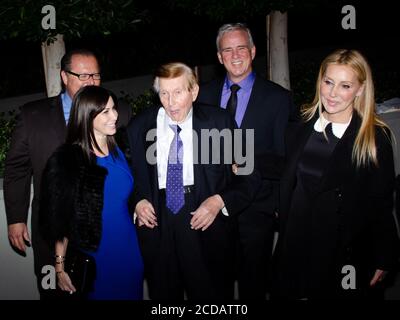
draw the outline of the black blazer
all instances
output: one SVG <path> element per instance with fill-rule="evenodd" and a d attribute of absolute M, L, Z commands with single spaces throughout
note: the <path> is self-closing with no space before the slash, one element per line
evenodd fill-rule
<path fill-rule="evenodd" d="M 361 123 L 360 117 L 354 112 L 352 119 L 345 133 L 336 146 L 325 168 L 310 206 L 310 225 L 311 231 L 308 252 L 308 259 L 315 270 L 309 270 L 311 275 L 307 280 L 311 288 L 321 288 L 337 275 L 332 274 L 332 265 L 340 275 L 340 268 L 345 265 L 354 265 L 357 272 L 357 288 L 366 288 L 376 269 L 391 270 L 396 265 L 399 254 L 399 243 L 392 211 L 393 205 L 394 169 L 391 143 L 387 133 L 381 127 L 376 127 L 376 141 L 379 166 L 356 168 L 352 160 L 352 151 L 355 139 Z M 291 199 L 296 182 L 296 173 L 299 160 L 312 131 L 316 118 L 306 123 L 293 124 L 289 127 L 287 137 L 287 159 L 286 168 L 281 180 L 280 195 L 280 234 L 276 249 L 278 286 L 281 290 L 290 287 L 290 276 L 284 273 L 287 267 L 297 265 L 298 261 L 292 259 L 297 255 L 285 251 L 286 241 L 298 239 L 299 235 L 293 223 L 289 232 L 288 227 L 292 218 L 290 214 Z"/>
<path fill-rule="evenodd" d="M 23 106 L 17 119 L 17 123 L 12 136 L 10 147 L 5 163 L 4 186 L 4 194 L 8 224 L 23 222 L 27 222 L 30 197 L 30 186 L 32 175 L 35 191 L 32 204 L 33 216 L 32 225 L 35 225 L 35 219 L 38 208 L 38 203 L 42 172 L 48 159 L 55 149 L 64 142 L 66 133 L 66 126 L 62 108 L 61 98 L 58 96 L 29 103 Z"/>
<path fill-rule="evenodd" d="M 296 111 L 289 91 L 280 86 L 257 75 L 256 75 L 251 94 L 240 128 L 243 129 L 254 129 L 254 138 L 255 166 L 262 176 L 263 182 L 252 208 L 260 212 L 273 213 L 277 204 L 277 182 L 282 172 L 283 157 L 285 149 L 284 142 L 284 136 L 288 121 L 296 119 Z M 221 78 L 210 82 L 201 86 L 197 102 L 205 104 L 220 107 L 222 91 L 225 79 Z M 242 145 L 247 145 L 245 140 Z"/>
<path fill-rule="evenodd" d="M 224 278 L 228 273 L 232 272 L 231 264 L 232 250 L 234 242 L 232 235 L 233 226 L 235 220 L 231 218 L 245 208 L 252 200 L 260 185 L 260 176 L 255 172 L 250 176 L 233 176 L 231 164 L 209 164 L 194 164 L 194 204 L 197 208 L 206 198 L 215 194 L 220 194 L 224 201 L 230 216 L 228 219 L 220 212 L 211 226 L 206 230 L 201 232 L 201 241 L 203 249 L 204 258 L 214 265 L 212 269 Z M 141 199 L 147 199 L 154 207 L 157 217 L 158 227 L 151 229 L 144 226 L 138 228 L 138 236 L 147 272 L 159 274 L 155 269 L 159 257 L 167 253 L 163 248 L 162 234 L 168 232 L 167 225 L 163 223 L 159 208 L 166 204 L 161 203 L 158 185 L 157 164 L 149 164 L 146 159 L 146 152 L 156 141 L 146 141 L 146 136 L 149 130 L 156 128 L 157 115 L 160 107 L 153 107 L 145 110 L 133 119 L 127 128 L 131 150 L 131 163 L 135 182 L 133 208 Z M 234 121 L 225 110 L 204 106 L 193 106 L 193 129 L 201 138 L 200 129 L 234 129 Z M 220 153 L 224 156 L 223 144 L 221 144 Z M 212 150 L 210 140 L 209 142 L 210 150 Z M 210 160 L 213 155 L 210 151 Z M 202 146 L 200 140 L 198 145 Z M 199 156 L 201 151 L 199 146 Z M 188 223 L 187 228 L 191 228 Z"/>
<path fill-rule="evenodd" d="M 224 201 L 229 214 L 233 216 L 248 205 L 260 185 L 260 176 L 255 172 L 249 176 L 233 176 L 231 164 L 211 164 L 212 154 L 211 142 L 209 142 L 210 147 L 209 164 L 194 164 L 195 198 L 198 206 L 208 197 L 215 194 L 220 194 Z M 127 129 L 131 148 L 132 158 L 131 162 L 135 181 L 135 185 L 133 206 L 142 199 L 147 199 L 155 206 L 156 214 L 158 210 L 158 183 L 157 164 L 149 165 L 146 159 L 146 152 L 156 141 L 146 141 L 146 136 L 149 130 L 156 129 L 156 121 L 158 112 L 160 107 L 152 107 L 142 112 L 132 120 Z M 207 106 L 201 106 L 195 105 L 193 108 L 193 129 L 197 134 L 199 138 L 198 148 L 198 154 L 201 155 L 201 129 L 216 129 L 221 130 L 225 129 L 234 130 L 234 123 L 227 111 Z M 221 163 L 224 156 L 223 143 L 221 143 L 219 151 L 221 155 Z"/>
<path fill-rule="evenodd" d="M 284 136 L 287 123 L 295 108 L 294 107 L 289 91 L 280 86 L 257 75 L 256 75 L 248 105 L 243 119 L 240 128 L 245 129 L 255 129 L 255 149 L 256 155 L 267 153 L 274 153 L 282 156 L 284 152 Z M 218 79 L 201 86 L 197 101 L 200 103 L 219 107 L 224 83 L 224 79 Z"/>

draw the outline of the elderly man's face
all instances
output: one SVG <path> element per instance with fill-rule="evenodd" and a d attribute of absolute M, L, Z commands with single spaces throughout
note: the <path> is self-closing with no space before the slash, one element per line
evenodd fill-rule
<path fill-rule="evenodd" d="M 95 57 L 93 56 L 77 55 L 73 55 L 71 59 L 71 63 L 70 71 L 76 74 L 94 74 L 100 72 L 98 63 Z M 63 82 L 65 86 L 66 91 L 71 98 L 72 99 L 80 88 L 89 85 L 93 85 L 100 86 L 100 80 L 94 80 L 93 77 L 88 77 L 90 78 L 82 82 L 77 76 L 62 70 L 61 74 Z"/>
<path fill-rule="evenodd" d="M 183 122 L 186 118 L 191 108 L 193 103 L 197 97 L 199 89 L 197 85 L 189 91 L 188 86 L 188 81 L 186 75 L 181 76 L 176 78 L 169 79 L 165 78 L 159 78 L 159 96 L 162 104 L 166 112 L 170 118 L 178 123 Z"/>

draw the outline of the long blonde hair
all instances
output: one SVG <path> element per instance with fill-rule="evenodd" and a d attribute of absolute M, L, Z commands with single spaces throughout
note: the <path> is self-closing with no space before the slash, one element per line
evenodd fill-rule
<path fill-rule="evenodd" d="M 316 92 L 312 103 L 303 105 L 301 113 L 304 120 L 309 121 L 313 118 L 318 110 L 320 117 L 323 111 L 323 107 L 320 95 L 320 85 L 323 78 L 329 65 L 335 64 L 349 66 L 355 73 L 359 82 L 364 85 L 364 89 L 360 96 L 355 97 L 353 104 L 353 108 L 361 118 L 361 125 L 355 140 L 352 152 L 352 158 L 357 167 L 365 166 L 371 163 L 378 165 L 376 141 L 375 140 L 375 126 L 383 127 L 388 129 L 385 123 L 376 117 L 375 110 L 374 86 L 370 67 L 368 63 L 361 53 L 355 50 L 339 49 L 327 56 L 321 64 L 316 85 Z"/>

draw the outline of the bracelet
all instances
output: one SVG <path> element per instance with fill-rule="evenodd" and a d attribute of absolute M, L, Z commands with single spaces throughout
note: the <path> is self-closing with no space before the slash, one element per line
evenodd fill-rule
<path fill-rule="evenodd" d="M 64 264 L 64 261 L 57 261 L 54 263 L 59 264 Z"/>
<path fill-rule="evenodd" d="M 57 255 L 53 256 L 57 259 L 57 258 L 64 259 L 65 259 L 65 256 Z"/>

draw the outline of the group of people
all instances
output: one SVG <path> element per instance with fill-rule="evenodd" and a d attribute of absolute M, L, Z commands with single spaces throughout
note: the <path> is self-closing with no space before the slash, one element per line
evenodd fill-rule
<path fill-rule="evenodd" d="M 314 100 L 298 113 L 287 90 L 255 73 L 251 65 L 257 51 L 250 30 L 242 23 L 222 25 L 217 34 L 217 58 L 227 71 L 225 77 L 200 86 L 193 70 L 182 62 L 172 62 L 160 66 L 156 72 L 153 86 L 162 104 L 150 107 L 131 119 L 129 107 L 117 100 L 111 92 L 100 86 L 101 72 L 95 54 L 86 50 L 72 50 L 61 60 L 61 78 L 65 89 L 59 96 L 26 104 L 21 110 L 6 160 L 4 190 L 10 244 L 23 253 L 31 239 L 26 225 L 30 198 L 30 182 L 33 174 L 34 192 L 32 204 L 32 242 L 38 286 L 42 298 L 55 298 L 60 290 L 74 294 L 77 289 L 64 267 L 68 248 L 85 251 L 96 260 L 96 279 L 87 299 L 143 299 L 143 278 L 147 280 L 150 298 L 157 300 L 228 300 L 234 298 L 234 281 L 238 280 L 239 300 L 286 299 L 305 299 L 370 297 L 388 272 L 396 269 L 400 251 L 398 236 L 393 215 L 394 168 L 390 130 L 375 114 L 374 89 L 370 68 L 364 57 L 356 50 L 337 50 L 324 59 L 319 70 Z M 218 132 L 234 136 L 238 130 L 254 132 L 253 139 L 242 133 L 242 145 L 252 144 L 254 168 L 250 173 L 240 174 L 241 163 L 236 160 L 233 139 L 230 148 L 214 144 L 213 135 L 202 135 L 203 130 Z M 58 290 L 45 290 L 42 285 L 44 265 L 55 265 Z M 355 271 L 354 284 L 345 285 L 343 269 L 349 266 Z M 118 143 L 115 134 L 122 127 L 127 134 L 128 145 Z M 278 240 L 274 249 L 274 236 L 277 231 Z"/>

